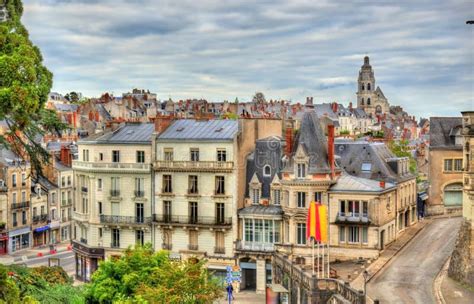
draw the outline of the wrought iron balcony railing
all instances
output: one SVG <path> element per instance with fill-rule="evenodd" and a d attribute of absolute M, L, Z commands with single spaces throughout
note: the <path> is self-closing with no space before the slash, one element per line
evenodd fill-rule
<path fill-rule="evenodd" d="M 14 210 L 12 209 L 28 208 L 30 205 L 30 201 L 23 201 L 25 202 L 13 203 L 12 202 L 11 209 Z"/>
<path fill-rule="evenodd" d="M 232 225 L 232 217 L 226 217 L 224 218 L 208 216 L 210 217 L 202 216 L 195 216 L 177 215 L 159 214 L 155 214 L 153 220 L 158 223 L 177 224 L 181 224 L 204 225 L 212 225 L 223 226 Z"/>
<path fill-rule="evenodd" d="M 126 216 L 104 215 L 100 215 L 100 222 L 104 224 L 128 224 L 143 225 L 147 225 L 151 223 L 152 219 L 151 217 L 130 216 Z"/>
<path fill-rule="evenodd" d="M 120 195 L 120 190 L 110 190 L 110 195 L 113 197 L 119 197 Z"/>

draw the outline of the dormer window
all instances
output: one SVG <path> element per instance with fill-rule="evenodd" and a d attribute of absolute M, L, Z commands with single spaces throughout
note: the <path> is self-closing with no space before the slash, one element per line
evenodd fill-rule
<path fill-rule="evenodd" d="M 297 164 L 297 178 L 305 178 L 306 176 L 306 164 L 302 163 L 298 163 L 300 164 Z"/>
<path fill-rule="evenodd" d="M 271 169 L 269 165 L 265 165 L 263 169 L 263 175 L 267 177 L 271 176 Z"/>
<path fill-rule="evenodd" d="M 255 188 L 253 189 L 252 190 L 252 203 L 255 204 L 259 204 L 260 198 L 260 190 Z"/>

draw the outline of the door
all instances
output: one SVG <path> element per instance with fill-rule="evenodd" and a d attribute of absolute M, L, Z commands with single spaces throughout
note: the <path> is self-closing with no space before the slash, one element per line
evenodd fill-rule
<path fill-rule="evenodd" d="M 384 248 L 385 231 L 386 230 L 382 230 L 380 236 L 380 250 L 383 250 Z"/>

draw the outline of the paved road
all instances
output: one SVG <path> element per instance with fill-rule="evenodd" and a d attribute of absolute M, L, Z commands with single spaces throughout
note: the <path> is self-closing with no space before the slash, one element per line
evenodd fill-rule
<path fill-rule="evenodd" d="M 439 272 L 448 257 L 452 252 L 461 222 L 461 217 L 455 218 L 445 218 L 437 219 L 427 226 L 396 256 L 386 265 L 384 269 L 369 282 L 367 288 L 369 296 L 373 299 L 379 299 L 381 304 L 390 303 L 420 303 L 425 304 L 436 303 L 433 291 L 433 281 Z"/>
<path fill-rule="evenodd" d="M 64 252 L 58 253 L 54 255 L 51 255 L 29 259 L 24 262 L 17 262 L 26 264 L 26 266 L 31 267 L 44 266 L 48 266 L 48 259 L 51 257 L 59 258 L 60 260 L 60 265 L 69 275 L 73 275 L 75 271 L 75 264 L 74 253 L 72 251 L 68 251 Z"/>

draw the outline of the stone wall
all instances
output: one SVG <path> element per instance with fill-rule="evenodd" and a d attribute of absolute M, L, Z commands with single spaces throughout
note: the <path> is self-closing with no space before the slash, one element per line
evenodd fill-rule
<path fill-rule="evenodd" d="M 474 286 L 474 255 L 473 253 L 474 231 L 471 226 L 470 222 L 465 220 L 462 225 L 457 238 L 455 248 L 452 254 L 450 263 L 448 271 L 448 274 L 451 278 L 469 286 Z"/>

